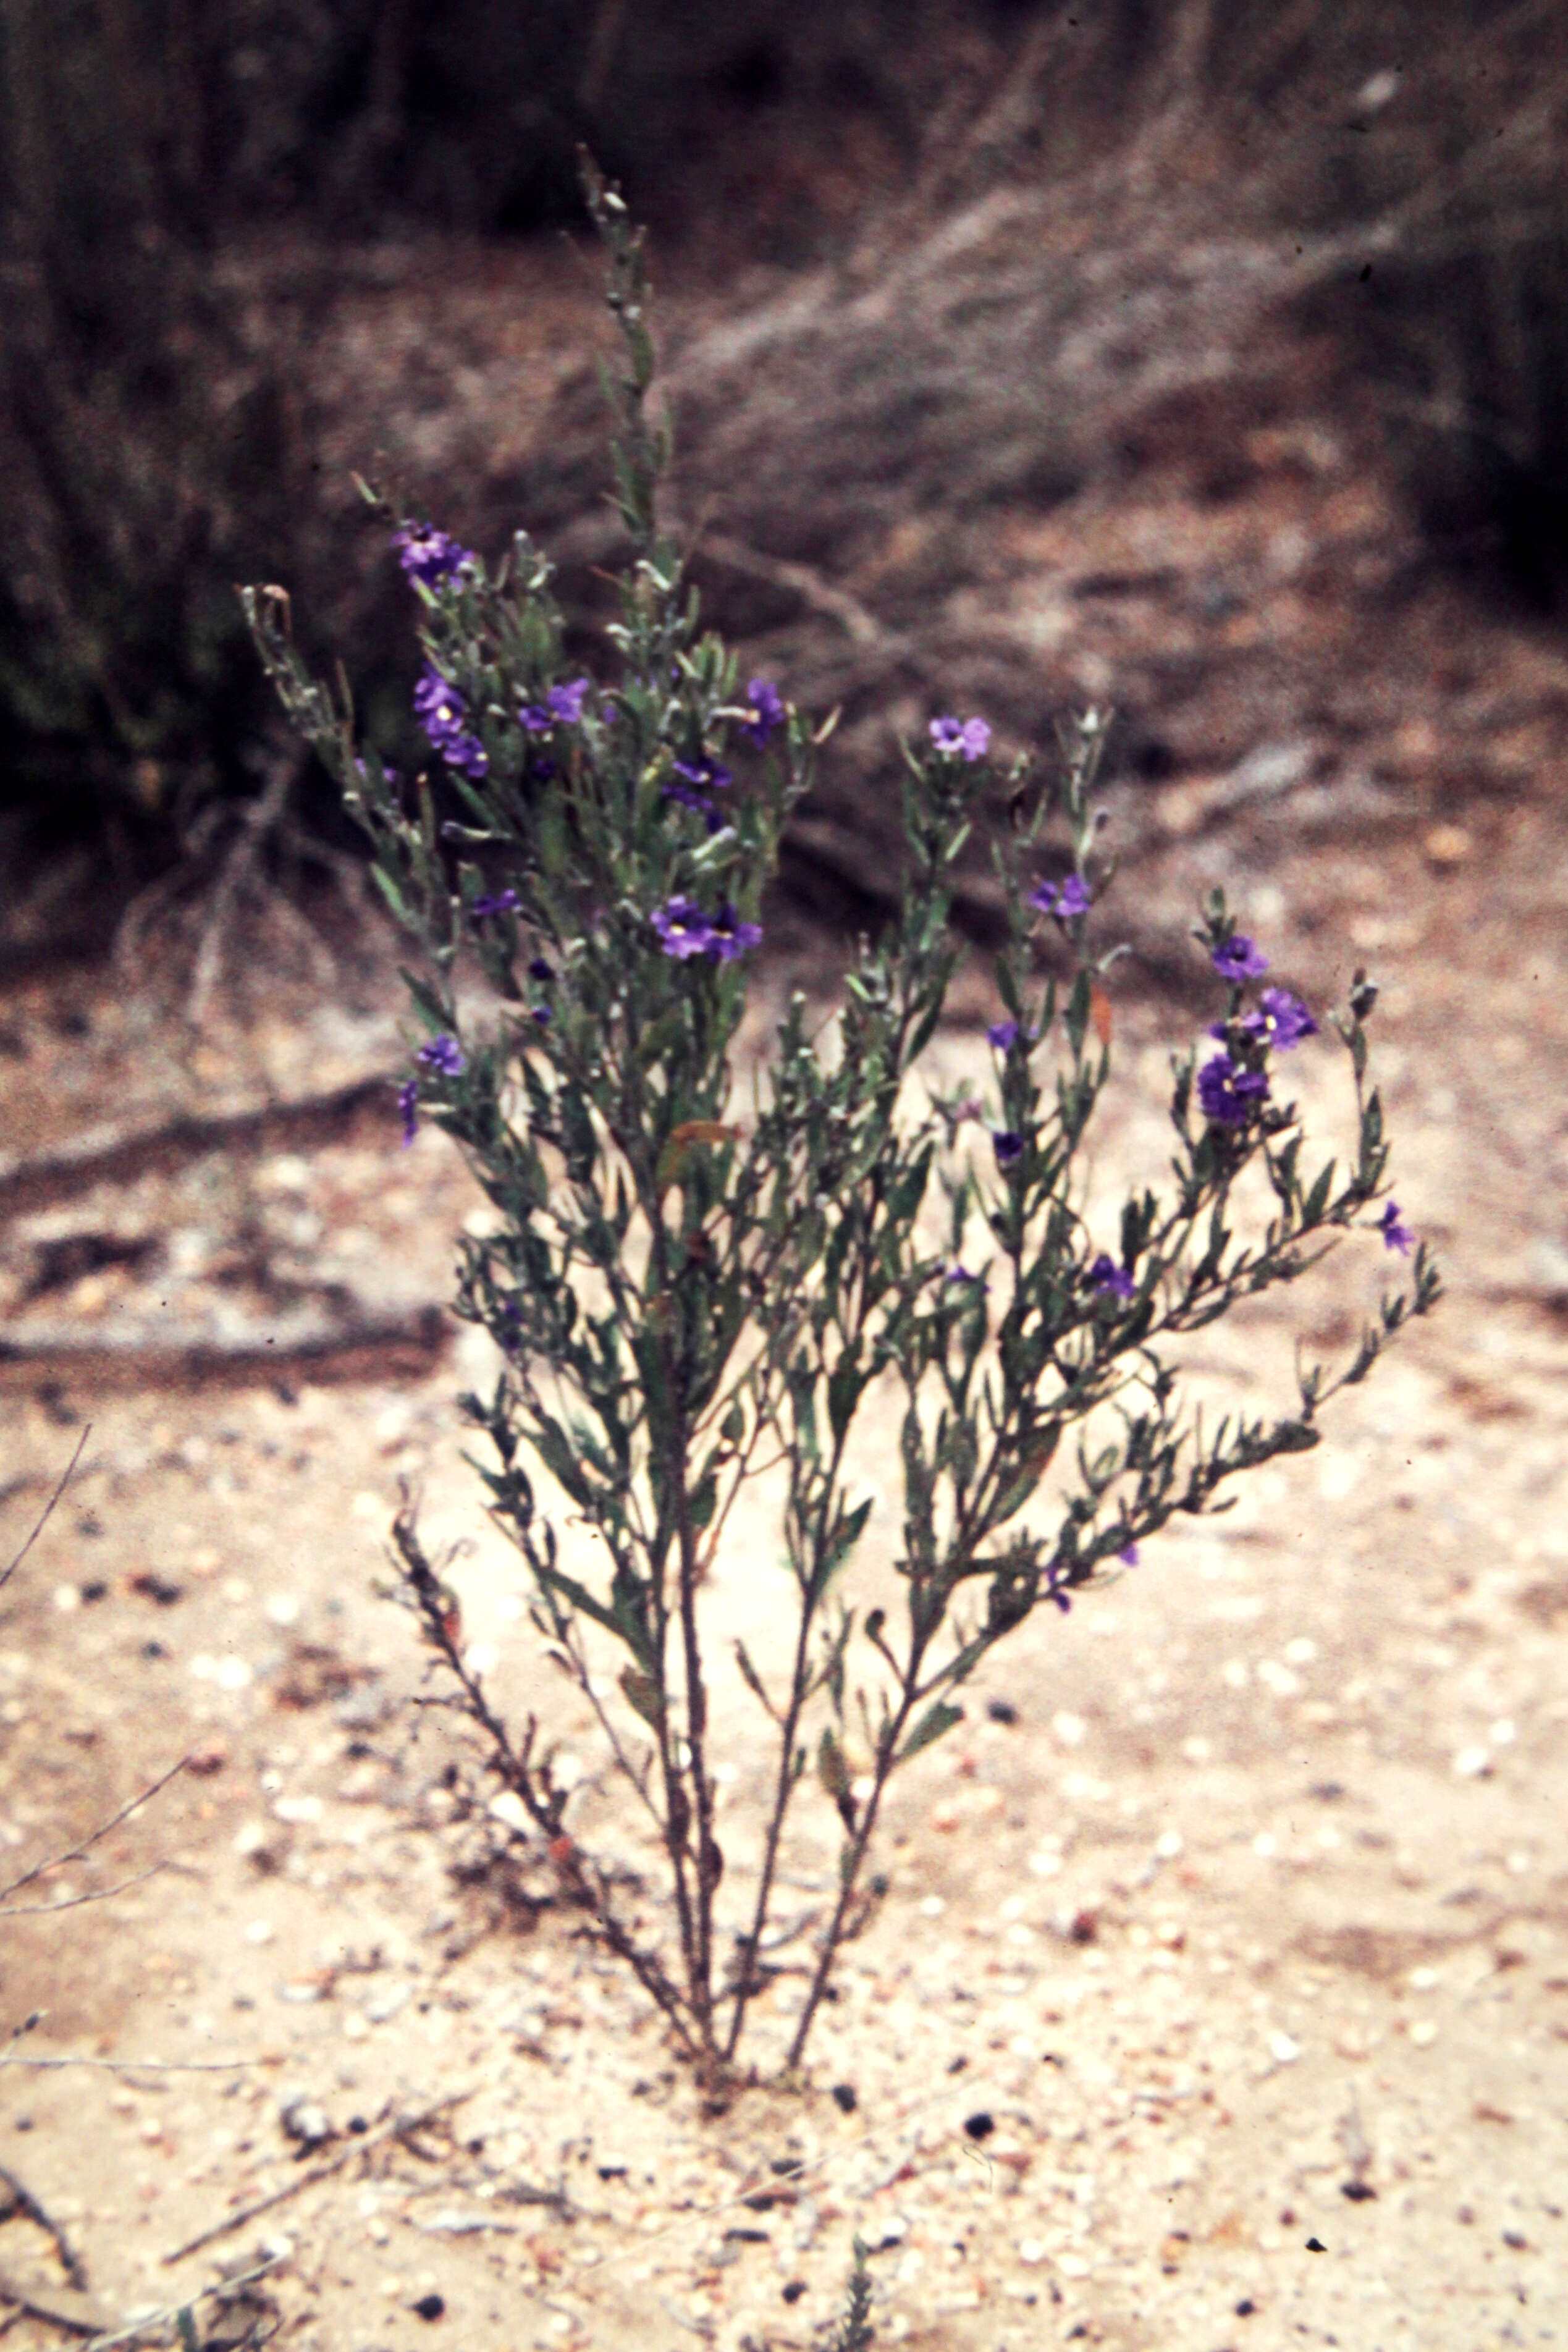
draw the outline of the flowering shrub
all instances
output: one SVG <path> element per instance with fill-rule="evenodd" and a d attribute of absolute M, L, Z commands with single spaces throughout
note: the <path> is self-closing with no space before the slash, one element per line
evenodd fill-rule
<path fill-rule="evenodd" d="M 1080 1208 L 1079 1154 L 1110 1067 L 1110 952 L 1089 947 L 1105 884 L 1091 793 L 1109 722 L 1091 710 L 1070 731 L 1059 789 L 1012 765 L 1023 821 L 996 856 L 1007 908 L 991 1046 L 996 1110 L 966 1095 L 909 1108 L 907 1082 L 937 1027 L 956 961 L 947 877 L 994 782 L 986 722 L 940 715 L 904 762 L 902 914 L 849 969 L 831 1056 L 793 999 L 751 1118 L 733 1118 L 731 1055 L 781 835 L 826 737 L 706 633 L 655 506 L 668 439 L 644 404 L 653 372 L 640 246 L 620 200 L 586 172 L 626 358 L 613 392 L 617 502 L 632 543 L 607 685 L 568 675 L 548 563 L 522 532 L 498 572 L 422 522 L 398 530 L 427 664 L 415 703 L 460 816 L 441 823 L 426 776 L 409 789 L 356 741 L 353 707 L 309 678 L 291 644 L 281 590 L 243 592 L 259 651 L 293 721 L 326 760 L 374 845 L 379 886 L 426 958 L 408 983 L 423 1037 L 400 1098 L 408 1136 L 422 1114 L 460 1144 L 499 1216 L 496 1231 L 463 1241 L 457 1312 L 491 1334 L 505 1361 L 491 1392 L 462 1401 L 491 1448 L 483 1483 L 533 1580 L 532 1623 L 593 1705 L 616 1762 L 658 1824 L 668 1862 L 677 1952 L 633 1932 L 608 1874 L 576 1843 L 533 1717 L 516 1741 L 461 1650 L 455 1608 L 405 1507 L 395 1530 L 405 1591 L 499 1772 L 544 1838 L 564 1887 L 660 2006 L 681 2052 L 715 2088 L 733 2074 L 775 1892 L 782 1830 L 809 1760 L 842 1825 L 837 1887 L 787 2057 L 797 2065 L 837 1957 L 886 1886 L 866 1866 L 889 1777 L 959 1720 L 958 1687 L 1043 1599 L 1063 1611 L 1180 1512 L 1201 1514 L 1234 1475 L 1317 1444 L 1321 1405 L 1368 1372 L 1387 1339 L 1439 1296 L 1426 1246 L 1338 1375 L 1300 1367 L 1294 1411 L 1205 1428 L 1186 1407 L 1165 1346 L 1305 1269 L 1335 1234 L 1361 1227 L 1403 1255 L 1414 1242 L 1386 1192 L 1383 1111 L 1364 1078 L 1373 987 L 1361 974 L 1332 1026 L 1348 1053 L 1360 1117 L 1353 1160 L 1305 1172 L 1301 1121 L 1278 1092 L 1283 1058 L 1320 1033 L 1300 998 L 1258 982 L 1269 961 L 1213 895 L 1196 935 L 1225 996 L 1210 1056 L 1175 1059 L 1173 1184 L 1127 1200 L 1110 1247 Z M 739 1491 L 770 1464 L 784 1469 L 783 1538 L 800 1607 L 792 1655 L 781 1665 L 736 1652 L 777 1759 L 754 1882 L 721 1965 L 719 1846 L 700 1595 Z M 891 1387 L 902 1395 L 901 1623 L 878 1606 L 861 1620 L 834 1592 L 872 1510 L 847 1479 L 847 1445 L 863 1403 Z M 604 1549 L 596 1580 L 566 1566 L 525 1464 L 542 1464 Z M 879 1684 L 855 1764 L 845 1699 L 853 1642 Z M 621 1714 L 589 1664 L 587 1627 L 622 1649 Z M 1037 977 L 1039 923 L 1051 923 L 1072 964 L 1066 986 Z M 501 1008 L 481 1018 L 458 986 L 460 956 L 475 958 Z M 1249 1240 L 1232 1230 L 1248 1171 L 1272 1209 Z M 1037 881 L 1047 824 L 1061 814 L 1072 870 Z M 922 1215 L 934 1182 L 946 1201 L 940 1242 Z M 1062 1440 L 1098 1414 L 1099 1442 Z"/>

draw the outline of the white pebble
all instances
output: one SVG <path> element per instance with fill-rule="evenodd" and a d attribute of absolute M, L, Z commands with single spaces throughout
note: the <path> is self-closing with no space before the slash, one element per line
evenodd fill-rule
<path fill-rule="evenodd" d="M 933 1894 L 921 1898 L 918 1907 L 923 1916 L 933 1918 L 942 1916 L 947 1906 L 944 1898 Z"/>
<path fill-rule="evenodd" d="M 1251 1841 L 1252 1852 L 1263 1859 L 1277 1857 L 1279 1850 L 1278 1838 L 1270 1832 L 1263 1831 L 1257 1833 Z"/>
<path fill-rule="evenodd" d="M 1424 2047 L 1430 2045 L 1436 2038 L 1437 2027 L 1435 2021 L 1428 2019 L 1418 2021 L 1409 2025 L 1407 2038 L 1415 2045 Z"/>
<path fill-rule="evenodd" d="M 273 1807 L 276 1819 L 292 1824 L 306 1824 L 317 1822 L 321 1819 L 323 1811 L 322 1800 L 318 1796 L 307 1794 L 279 1797 Z"/>
<path fill-rule="evenodd" d="M 280 1627 L 288 1627 L 297 1622 L 301 1613 L 302 1604 L 298 1595 L 290 1593 L 279 1593 L 269 1597 L 265 1605 L 265 1614 L 270 1622 Z"/>
<path fill-rule="evenodd" d="M 1201 1735 L 1191 1735 L 1181 1742 L 1181 1751 L 1185 1760 L 1195 1765 L 1200 1765 L 1209 1760 L 1213 1753 L 1212 1744 L 1208 1738 Z"/>
<path fill-rule="evenodd" d="M 1046 1850 L 1040 1850 L 1028 1856 L 1028 1867 L 1033 1874 L 1045 1878 L 1059 1874 L 1064 1865 L 1061 1854 Z"/>
<path fill-rule="evenodd" d="M 53 1604 L 57 1612 L 62 1614 L 75 1612 L 81 1605 L 81 1593 L 75 1584 L 62 1583 L 54 1589 Z"/>
<path fill-rule="evenodd" d="M 1088 1727 L 1083 1718 L 1066 1711 L 1059 1711 L 1052 1717 L 1051 1727 L 1054 1735 L 1062 1746 L 1072 1748 L 1081 1746 L 1087 1737 Z"/>
<path fill-rule="evenodd" d="M 1513 1720 L 1505 1718 L 1496 1721 L 1489 1726 L 1489 1738 L 1493 1746 L 1504 1746 L 1511 1744 L 1517 1737 L 1517 1727 Z"/>
<path fill-rule="evenodd" d="M 1246 1661 L 1237 1656 L 1224 1662 L 1220 1669 L 1221 1678 L 1228 1687 L 1238 1690 L 1246 1688 L 1250 1682 L 1250 1670 Z"/>
<path fill-rule="evenodd" d="M 1301 2045 L 1292 2037 L 1282 2030 L 1277 2028 L 1268 2035 L 1268 2045 L 1271 2056 L 1278 2064 L 1293 2063 L 1301 2054 Z"/>
<path fill-rule="evenodd" d="M 277 1932 L 272 1922 L 266 1919 L 257 1919 L 247 1924 L 243 1932 L 245 1942 L 255 1947 L 261 1947 L 272 1941 Z"/>
<path fill-rule="evenodd" d="M 1161 1861 L 1173 1861 L 1180 1857 L 1184 1850 L 1184 1842 L 1182 1832 L 1175 1829 L 1168 1829 L 1161 1833 L 1155 1843 L 1154 1853 Z"/>
<path fill-rule="evenodd" d="M 1044 2243 L 1037 2239 L 1030 2238 L 1018 2242 L 1016 2249 L 1018 2260 L 1028 2267 L 1037 2265 L 1046 2259 L 1047 2251 Z"/>
<path fill-rule="evenodd" d="M 253 1669 L 248 1661 L 236 1654 L 232 1654 L 218 1661 L 214 1679 L 220 1689 L 231 1692 L 237 1692 L 248 1686 L 253 1679 Z"/>
<path fill-rule="evenodd" d="M 1472 1746 L 1458 1751 L 1452 1759 L 1452 1770 L 1457 1776 L 1469 1778 L 1489 1777 L 1492 1769 L 1492 1757 L 1489 1747 Z"/>
<path fill-rule="evenodd" d="M 1283 1654 L 1289 1664 L 1298 1665 L 1309 1664 L 1314 1661 L 1318 1654 L 1318 1645 L 1311 1637 L 1301 1636 L 1294 1638 L 1284 1645 Z"/>

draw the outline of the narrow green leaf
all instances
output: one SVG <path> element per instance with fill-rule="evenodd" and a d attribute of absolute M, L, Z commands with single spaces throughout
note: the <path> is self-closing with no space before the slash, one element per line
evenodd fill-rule
<path fill-rule="evenodd" d="M 963 1708 L 944 1701 L 936 1701 L 919 1721 L 904 1744 L 898 1759 L 900 1763 L 937 1740 L 963 1718 Z"/>

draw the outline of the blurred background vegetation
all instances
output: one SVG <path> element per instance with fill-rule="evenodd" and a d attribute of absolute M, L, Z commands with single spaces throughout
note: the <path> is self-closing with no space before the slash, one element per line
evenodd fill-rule
<path fill-rule="evenodd" d="M 579 222 L 574 150 L 585 139 L 653 227 L 663 256 L 721 290 L 756 264 L 784 273 L 847 260 L 883 221 L 881 252 L 1003 184 L 1045 184 L 1137 143 L 1152 122 L 1204 153 L 1218 218 L 1231 176 L 1253 222 L 1316 236 L 1401 210 L 1430 232 L 1379 264 L 1351 310 L 1335 286 L 1310 291 L 1348 373 L 1379 388 L 1390 459 L 1436 560 L 1550 621 L 1568 586 L 1568 203 L 1561 165 L 1568 59 L 1562 5 L 1469 0 L 1089 0 L 1049 8 L 1002 0 L 689 0 L 653 9 L 611 0 L 0 0 L 0 837 L 10 889 L 33 892 L 33 931 L 61 950 L 103 943 L 118 909 L 188 847 L 203 811 L 255 798 L 275 743 L 274 722 L 232 593 L 236 580 L 287 581 L 312 650 L 341 653 L 376 710 L 392 710 L 412 668 L 406 593 L 362 507 L 322 481 L 321 398 L 300 371 L 349 278 L 411 239 L 471 273 L 478 253 Z M 453 481 L 437 518 L 460 528 L 484 506 L 474 483 Z M 601 484 L 567 467 L 556 504 L 592 503 Z M 305 779 L 306 817 L 330 843 L 335 819 Z"/>

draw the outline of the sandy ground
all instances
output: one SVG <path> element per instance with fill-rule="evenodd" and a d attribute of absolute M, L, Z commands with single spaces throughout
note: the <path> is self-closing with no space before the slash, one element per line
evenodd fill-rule
<path fill-rule="evenodd" d="M 878 2342 L 992 2352 L 1072 2341 L 1180 2352 L 1310 2345 L 1458 2352 L 1568 2336 L 1568 1952 L 1565 1420 L 1563 824 L 1544 803 L 1479 812 L 1468 839 L 1248 853 L 1235 837 L 1178 846 L 1138 885 L 1175 944 L 1195 891 L 1220 878 L 1319 1007 L 1364 958 L 1387 983 L 1377 1020 L 1402 1209 L 1441 1252 L 1450 1295 L 1367 1385 L 1333 1406 L 1319 1454 L 1252 1478 L 1233 1515 L 1168 1533 L 1115 1588 L 1016 1633 L 968 1694 L 966 1724 L 895 1782 L 878 1856 L 891 1889 L 821 2017 L 802 2096 L 759 2088 L 705 2117 L 645 2000 L 551 1903 L 548 1866 L 489 1818 L 453 1724 L 427 1709 L 411 1622 L 374 1594 L 401 1476 L 422 1488 L 427 1536 L 465 1545 L 452 1575 L 509 1706 L 537 1707 L 580 1771 L 580 1833 L 645 1876 L 651 1921 L 658 1875 L 578 1701 L 539 1659 L 514 1560 L 484 1521 L 452 1399 L 478 1364 L 468 1345 L 213 1368 L 195 1382 L 110 1341 L 174 1295 L 228 1298 L 229 1333 L 361 1287 L 407 1318 L 446 1294 L 453 1234 L 477 1196 L 439 1136 L 402 1155 L 384 1109 L 293 1139 L 267 1130 L 47 1202 L 16 1196 L 6 1239 L 12 1337 L 40 1329 L 57 1349 L 10 1362 L 1 1400 L 8 1558 L 89 1423 L 77 1478 L 0 1601 L 0 1830 L 12 1877 L 79 1840 L 184 1754 L 194 1764 L 142 1812 L 5 1906 L 0 2159 L 81 2258 L 77 2289 L 35 2217 L 14 2209 L 0 2241 L 17 2347 L 85 2340 L 264 2264 L 252 2287 L 199 2306 L 203 2342 L 365 2352 L 445 2337 L 473 2352 L 583 2347 L 776 2351 L 827 2342 L 858 2232 L 872 2250 Z M 9 1132 L 36 1151 L 124 1111 L 153 1033 L 114 992 L 76 982 L 71 1019 L 40 983 L 7 1008 Z M 755 1708 L 724 1663 L 739 1629 L 765 1669 L 789 1633 L 788 1587 L 763 1513 L 739 1527 L 708 1592 L 729 1884 L 742 1891 L 767 1781 Z M 1290 1297 L 1204 1336 L 1195 1373 L 1256 1403 L 1284 1390 L 1295 1333 L 1342 1349 L 1384 1271 L 1372 1239 Z M 1128 989 L 1097 1170 L 1104 1192 L 1161 1163 L 1165 1053 L 1193 1021 Z M 388 1056 L 389 1000 L 248 1033 L 244 1050 L 283 1086 L 345 1084 Z M 835 1815 L 810 1792 L 788 1849 L 784 1906 L 806 1937 L 833 1872 Z M 875 1591 L 897 1532 L 889 1425 L 870 1430 L 860 1470 L 883 1493 L 849 1595 Z M 755 2011 L 754 2060 L 776 2068 L 801 1988 L 786 1972 Z M 1319 1045 L 1296 1056 L 1304 1100 L 1341 1119 L 1339 1060 Z M 983 1067 L 983 987 L 936 1049 L 949 1069 Z M 157 1229 L 163 1254 L 69 1256 L 69 1234 Z M 244 1288 L 269 1251 L 271 1298 Z"/>

